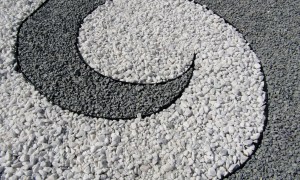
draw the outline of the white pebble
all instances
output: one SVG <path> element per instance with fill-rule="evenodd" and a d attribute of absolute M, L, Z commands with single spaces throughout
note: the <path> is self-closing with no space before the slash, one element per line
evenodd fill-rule
<path fill-rule="evenodd" d="M 25 154 L 23 154 L 20 158 L 21 163 L 22 162 L 26 162 L 29 161 L 30 156 Z"/>
<path fill-rule="evenodd" d="M 215 177 L 216 175 L 216 170 L 213 168 L 209 168 L 208 171 L 208 175 L 211 177 Z"/>
<path fill-rule="evenodd" d="M 174 164 L 166 163 L 168 164 L 163 165 L 161 169 L 162 169 L 162 171 L 166 173 L 167 172 L 174 170 L 175 167 Z"/>

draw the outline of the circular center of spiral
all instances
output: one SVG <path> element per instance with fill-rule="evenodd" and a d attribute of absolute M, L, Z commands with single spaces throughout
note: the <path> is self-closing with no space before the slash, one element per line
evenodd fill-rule
<path fill-rule="evenodd" d="M 148 8 L 141 3 L 132 3 L 132 7 L 115 1 L 112 3 L 108 3 L 98 8 L 86 18 L 80 30 L 79 43 L 79 49 L 85 61 L 93 68 L 97 71 L 106 76 L 123 81 L 129 82 L 150 83 L 154 83 L 163 82 L 177 77 L 183 74 L 191 65 L 197 40 L 193 37 L 193 29 L 189 29 L 193 24 L 191 14 L 184 15 L 180 13 L 181 7 L 175 8 L 166 3 L 165 5 L 162 3 L 152 8 Z M 174 17 L 180 18 L 180 23 L 174 21 Z"/>

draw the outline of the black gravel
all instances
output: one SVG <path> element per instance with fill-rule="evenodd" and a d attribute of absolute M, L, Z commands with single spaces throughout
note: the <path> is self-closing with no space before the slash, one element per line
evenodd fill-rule
<path fill-rule="evenodd" d="M 208 7 L 238 29 L 244 36 L 262 62 L 263 70 L 266 78 L 268 99 L 267 124 L 261 141 L 256 152 L 244 166 L 236 172 L 228 177 L 228 179 L 252 179 L 256 180 L 263 179 L 275 179 L 277 180 L 300 179 L 300 127 L 299 123 L 300 117 L 300 77 L 299 73 L 300 69 L 300 0 L 244 0 L 240 1 L 232 0 L 197 0 L 197 2 Z"/>
<path fill-rule="evenodd" d="M 141 84 L 121 82 L 102 75 L 91 68 L 83 59 L 79 52 L 77 45 L 79 30 L 84 18 L 105 1 L 100 0 L 90 1 L 91 0 L 52 0 L 46 2 L 36 11 L 24 21 L 19 31 L 17 45 L 18 48 L 17 57 L 20 70 L 23 73 L 27 80 L 33 84 L 35 88 L 55 104 L 63 108 L 75 112 L 82 113 L 89 116 L 106 118 L 107 119 L 128 119 L 136 117 L 139 112 L 144 117 L 152 114 L 166 108 L 173 103 L 179 98 L 184 90 L 188 85 L 193 73 L 194 64 L 181 76 L 163 83 L 151 84 Z"/>

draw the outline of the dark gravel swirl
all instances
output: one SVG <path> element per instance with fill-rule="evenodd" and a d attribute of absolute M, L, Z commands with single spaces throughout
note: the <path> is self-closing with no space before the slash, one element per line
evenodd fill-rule
<path fill-rule="evenodd" d="M 94 117 L 99 117 L 109 119 L 128 119 L 137 117 L 138 112 L 144 117 L 158 112 L 174 103 L 180 97 L 184 90 L 188 85 L 193 73 L 193 65 L 182 75 L 166 82 L 154 84 L 141 84 L 122 82 L 100 74 L 86 64 L 79 52 L 77 45 L 77 39 L 80 27 L 84 18 L 99 6 L 103 4 L 103 0 L 92 1 L 86 0 L 78 0 L 74 1 L 64 0 L 52 0 L 46 2 L 36 11 L 23 22 L 18 32 L 17 51 L 17 58 L 20 69 L 28 81 L 32 83 L 39 92 L 47 97 L 47 99 L 58 105 L 64 109 Z"/>

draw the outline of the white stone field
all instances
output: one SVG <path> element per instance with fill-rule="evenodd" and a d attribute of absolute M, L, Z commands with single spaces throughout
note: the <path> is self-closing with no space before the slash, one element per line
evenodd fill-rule
<path fill-rule="evenodd" d="M 31 84 L 26 83 L 22 75 L 14 70 L 14 51 L 18 26 L 31 13 L 40 6 L 43 0 L 9 0 L 11 1 L 0 1 L 0 177 L 16 179 L 22 177 L 41 179 L 61 179 L 65 178 L 72 179 L 135 179 L 219 179 L 234 171 L 246 161 L 253 152 L 263 130 L 264 122 L 265 97 L 263 77 L 260 68 L 260 62 L 243 37 L 237 30 L 205 7 L 186 0 L 115 0 L 99 7 L 87 17 L 80 30 L 79 41 L 80 51 L 88 64 L 104 75 L 127 82 L 155 83 L 178 77 L 191 65 L 193 55 L 196 54 L 194 74 L 189 85 L 183 94 L 173 105 L 159 113 L 144 118 L 138 117 L 132 120 L 120 121 L 92 118 L 72 113 L 53 105 L 38 93 Z"/>

